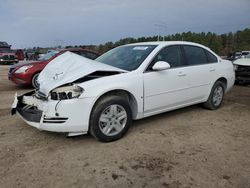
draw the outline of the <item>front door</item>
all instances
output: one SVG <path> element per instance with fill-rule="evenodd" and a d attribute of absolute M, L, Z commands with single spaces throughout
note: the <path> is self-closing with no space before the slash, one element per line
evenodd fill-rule
<path fill-rule="evenodd" d="M 144 74 L 144 116 L 152 115 L 158 113 L 167 109 L 171 109 L 186 103 L 190 100 L 190 95 L 188 91 L 189 87 L 188 81 L 189 81 L 185 66 L 181 48 L 178 44 L 173 46 L 169 46 L 161 50 L 149 66 Z M 170 65 L 170 69 L 159 71 L 153 71 L 152 68 L 157 61 L 167 61 Z"/>

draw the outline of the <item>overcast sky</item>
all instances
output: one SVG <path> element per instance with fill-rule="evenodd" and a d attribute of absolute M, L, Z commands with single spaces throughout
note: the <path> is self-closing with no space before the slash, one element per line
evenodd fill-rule
<path fill-rule="evenodd" d="M 132 37 L 150 36 L 159 34 L 166 35 L 181 32 L 191 31 L 196 32 L 207 31 L 221 33 L 240 30 L 250 26 L 250 0 L 0 0 L 0 41 L 5 41 L 12 44 L 13 48 L 21 48 L 37 46 L 45 47 L 48 46 L 63 45 L 96 44 L 104 43 L 108 41 L 116 41 L 121 38 Z"/>

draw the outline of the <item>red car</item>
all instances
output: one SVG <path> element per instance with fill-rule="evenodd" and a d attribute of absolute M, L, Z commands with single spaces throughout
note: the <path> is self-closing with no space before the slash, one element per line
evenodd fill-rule
<path fill-rule="evenodd" d="M 16 57 L 15 53 L 8 49 L 1 49 L 0 47 L 0 64 L 7 65 L 7 64 L 11 65 L 9 64 L 14 64 L 18 62 L 17 55 Z"/>
<path fill-rule="evenodd" d="M 11 45 L 7 44 L 9 43 L 3 42 L 0 41 L 0 64 L 13 64 L 18 62 L 17 56 L 15 54 L 11 48 Z"/>
<path fill-rule="evenodd" d="M 69 51 L 88 58 L 91 59 L 95 59 L 100 55 L 96 52 L 91 50 L 80 48 L 67 48 L 69 49 L 65 49 L 58 51 L 53 51 L 41 57 L 38 61 L 26 62 L 21 62 L 11 66 L 9 70 L 8 78 L 13 82 L 18 85 L 30 85 L 37 89 L 38 86 L 37 79 L 39 75 L 39 74 L 45 67 L 48 63 L 58 56 L 67 51 Z"/>

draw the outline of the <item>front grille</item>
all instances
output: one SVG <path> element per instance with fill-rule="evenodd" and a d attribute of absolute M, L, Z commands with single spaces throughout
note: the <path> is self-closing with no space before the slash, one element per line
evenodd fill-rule
<path fill-rule="evenodd" d="M 9 55 L 9 60 L 15 60 L 15 56 L 13 55 Z"/>
<path fill-rule="evenodd" d="M 5 55 L 1 58 L 4 60 L 10 61 L 11 60 L 15 60 L 16 59 L 14 55 Z"/>
<path fill-rule="evenodd" d="M 250 71 L 250 66 L 248 66 L 238 65 L 237 71 Z"/>
<path fill-rule="evenodd" d="M 4 60 L 9 60 L 9 59 L 8 55 L 5 55 L 1 58 Z"/>

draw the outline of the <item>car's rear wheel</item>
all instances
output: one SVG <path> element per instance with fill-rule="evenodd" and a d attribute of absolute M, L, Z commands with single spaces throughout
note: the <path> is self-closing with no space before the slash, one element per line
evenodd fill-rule
<path fill-rule="evenodd" d="M 35 73 L 37 74 L 33 75 L 31 85 L 32 83 L 32 87 L 37 88 L 39 87 L 38 81 L 38 77 L 40 73 Z"/>
<path fill-rule="evenodd" d="M 124 98 L 120 96 L 108 96 L 101 99 L 100 99 L 94 107 L 91 114 L 90 121 L 90 125 L 89 129 L 91 134 L 100 141 L 105 142 L 115 141 L 115 140 L 119 139 L 125 135 L 129 128 L 132 123 L 132 119 L 131 110 L 128 101 Z"/>
<path fill-rule="evenodd" d="M 219 108 L 220 107 L 222 103 L 224 98 L 225 88 L 225 84 L 223 82 L 219 81 L 217 81 L 214 85 L 211 90 L 211 92 L 208 99 L 204 104 L 204 108 L 205 107 L 211 110 L 215 110 Z"/>

